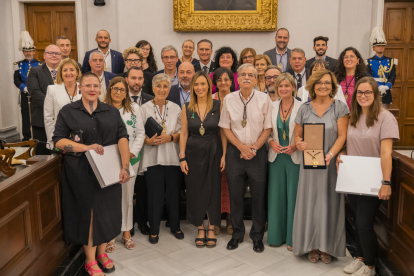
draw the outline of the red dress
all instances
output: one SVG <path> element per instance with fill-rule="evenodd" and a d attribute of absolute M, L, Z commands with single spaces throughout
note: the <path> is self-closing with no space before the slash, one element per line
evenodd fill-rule
<path fill-rule="evenodd" d="M 226 170 L 224 170 L 222 174 L 221 185 L 221 213 L 226 213 L 230 214 L 230 206 L 229 191 L 228 182 L 227 184 Z M 213 95 L 213 99 L 219 100 L 218 96 L 218 92 Z"/>

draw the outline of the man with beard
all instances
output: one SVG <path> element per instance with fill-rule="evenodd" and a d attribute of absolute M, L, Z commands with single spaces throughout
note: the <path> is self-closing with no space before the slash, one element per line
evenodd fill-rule
<path fill-rule="evenodd" d="M 276 86 L 275 88 L 277 78 L 281 73 L 280 68 L 274 65 L 270 65 L 266 68 L 265 73 L 265 82 L 266 90 L 272 102 L 276 101 L 279 97 L 276 93 Z"/>
<path fill-rule="evenodd" d="M 289 31 L 285 28 L 281 28 L 277 30 L 275 38 L 276 44 L 276 48 L 273 48 L 263 53 L 268 56 L 269 56 L 270 60 L 271 60 L 272 64 L 277 66 L 282 70 L 280 71 L 285 72 L 292 68 L 291 67 L 289 63 L 289 61 L 291 54 L 291 49 L 287 48 L 289 41 L 289 36 L 290 38 Z"/>
<path fill-rule="evenodd" d="M 328 37 L 320 36 L 314 38 L 314 45 L 313 49 L 317 55 L 313 58 L 309 59 L 306 63 L 306 68 L 310 68 L 312 63 L 317 59 L 323 59 L 327 62 L 328 68 L 325 68 L 333 72 L 334 71 L 337 60 L 326 55 L 326 52 L 328 48 L 327 43 L 329 39 Z"/>
<path fill-rule="evenodd" d="M 40 61 L 34 59 L 35 51 L 36 47 L 33 45 L 33 41 L 30 35 L 27 31 L 22 31 L 20 37 L 20 41 L 19 50 L 23 52 L 25 59 L 15 63 L 15 65 L 18 65 L 18 69 L 14 73 L 14 83 L 16 87 L 20 90 L 20 102 L 22 122 L 22 133 L 23 137 L 22 141 L 28 141 L 32 136 L 30 124 L 29 99 L 29 94 L 28 89 L 26 83 L 31 68 L 41 65 Z"/>
<path fill-rule="evenodd" d="M 267 95 L 253 88 L 257 81 L 258 76 L 257 71 L 252 64 L 247 63 L 238 67 L 238 82 L 241 90 L 228 94 L 224 99 L 219 125 L 223 130 L 229 142 L 227 147 L 226 160 L 226 167 L 230 198 L 231 220 L 233 228 L 232 238 L 227 245 L 228 250 L 238 249 L 238 244 L 243 242 L 245 234 L 245 226 L 243 221 L 244 199 L 246 183 L 249 183 L 252 203 L 252 226 L 250 232 L 250 237 L 253 241 L 253 251 L 262 253 L 264 249 L 263 240 L 266 219 L 265 208 L 265 195 L 267 179 L 267 149 L 264 145 L 271 132 L 272 124 L 272 106 L 271 101 Z"/>
<path fill-rule="evenodd" d="M 70 57 L 71 49 L 71 42 L 67 37 L 63 36 L 59 36 L 56 40 L 56 45 L 60 48 L 62 56 L 62 60 L 63 60 Z M 81 64 L 77 62 L 78 65 L 81 70 L 82 68 Z"/>
<path fill-rule="evenodd" d="M 143 235 L 149 235 L 150 229 L 147 224 L 148 220 L 148 202 L 146 180 L 144 175 L 137 175 L 136 177 L 134 189 L 134 197 L 136 201 L 136 205 L 134 205 L 133 211 L 134 225 L 136 221 L 138 224 L 138 228 Z M 144 72 L 141 67 L 131 66 L 125 74 L 125 79 L 128 85 L 130 100 L 131 98 L 131 102 L 136 102 L 140 106 L 153 99 L 153 96 L 143 92 L 142 88 L 144 83 Z M 132 237 L 134 234 L 134 228 L 130 231 Z"/>
<path fill-rule="evenodd" d="M 189 62 L 184 62 L 179 65 L 178 71 L 178 84 L 171 87 L 170 92 L 167 99 L 177 104 L 182 108 L 184 104 L 190 101 L 190 86 L 191 80 L 195 73 L 194 66 Z"/>
<path fill-rule="evenodd" d="M 310 69 L 305 67 L 306 61 L 305 53 L 303 49 L 299 48 L 296 48 L 291 51 L 291 56 L 289 60 L 291 67 L 291 69 L 287 71 L 295 78 L 296 84 L 296 89 L 298 89 L 302 87 L 302 86 L 306 86 L 306 83 L 310 76 Z"/>
<path fill-rule="evenodd" d="M 125 66 L 124 61 L 121 53 L 109 48 L 109 45 L 111 41 L 110 34 L 105 30 L 100 30 L 97 34 L 95 40 L 98 44 L 98 48 L 89 51 L 85 53 L 85 55 L 82 67 L 82 73 L 85 73 L 91 71 L 91 68 L 89 64 L 89 55 L 94 51 L 99 51 L 103 53 L 105 63 L 104 64 L 104 71 L 109 72 L 116 74 L 123 73 Z"/>
<path fill-rule="evenodd" d="M 367 60 L 368 65 L 367 69 L 367 73 L 374 78 L 377 82 L 379 90 L 381 94 L 382 99 L 382 103 L 386 103 L 388 104 L 392 103 L 392 98 L 391 89 L 394 84 L 396 77 L 396 63 L 394 63 L 396 60 L 392 58 L 384 56 L 385 47 L 387 43 L 382 27 L 375 27 L 372 32 L 370 40 L 374 51 L 375 51 L 375 55 Z"/>

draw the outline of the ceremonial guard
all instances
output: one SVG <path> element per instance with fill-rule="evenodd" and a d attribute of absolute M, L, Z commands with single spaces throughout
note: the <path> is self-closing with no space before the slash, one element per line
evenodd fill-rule
<path fill-rule="evenodd" d="M 23 141 L 29 140 L 32 136 L 31 134 L 29 104 L 29 100 L 30 96 L 26 84 L 27 78 L 31 68 L 41 65 L 41 62 L 35 59 L 34 60 L 35 48 L 36 48 L 30 35 L 28 31 L 22 31 L 20 37 L 19 50 L 23 52 L 25 59 L 14 63 L 14 65 L 18 65 L 18 69 L 14 73 L 14 83 L 16 87 L 20 90 L 20 102 L 22 121 L 22 127 Z"/>
<path fill-rule="evenodd" d="M 376 81 L 378 85 L 381 95 L 382 99 L 382 103 L 392 103 L 392 98 L 391 89 L 394 84 L 396 77 L 396 66 L 398 61 L 392 58 L 384 56 L 384 52 L 387 42 L 382 27 L 378 26 L 373 29 L 371 36 L 370 41 L 374 50 L 376 54 L 371 58 L 367 59 L 368 66 L 367 71 L 369 75 L 373 77 Z"/>

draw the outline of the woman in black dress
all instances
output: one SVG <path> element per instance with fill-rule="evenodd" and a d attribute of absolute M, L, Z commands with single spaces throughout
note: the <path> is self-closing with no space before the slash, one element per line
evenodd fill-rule
<path fill-rule="evenodd" d="M 225 168 L 225 152 L 223 152 L 219 134 L 220 129 L 218 125 L 220 118 L 220 101 L 212 100 L 212 84 L 208 75 L 201 70 L 193 76 L 190 86 L 191 95 L 190 102 L 185 105 L 181 113 L 180 159 L 181 170 L 186 174 L 185 179 L 187 190 L 187 220 L 198 227 L 198 238 L 196 238 L 196 247 L 202 247 L 206 245 L 208 247 L 214 247 L 217 241 L 214 233 L 214 225 L 219 225 L 221 220 L 221 173 Z M 206 241 L 206 234 L 204 226 L 204 219 L 207 212 L 208 224 L 207 244 Z"/>
<path fill-rule="evenodd" d="M 118 143 L 122 161 L 122 170 L 119 176 L 120 184 L 126 183 L 130 178 L 129 171 L 130 157 L 127 132 L 118 109 L 103 103 L 98 100 L 100 88 L 99 78 L 94 73 L 86 73 L 81 77 L 79 88 L 82 92 L 82 99 L 63 107 L 58 114 L 54 133 L 53 141 L 57 148 L 70 153 L 63 156 L 62 185 L 62 204 L 64 223 L 64 235 L 66 240 L 73 243 L 83 244 L 86 256 L 85 269 L 90 275 L 103 276 L 102 270 L 107 273 L 112 272 L 115 268 L 112 262 L 105 253 L 106 243 L 119 235 L 121 231 L 122 209 L 122 185 L 115 184 L 109 187 L 101 188 L 85 155 L 76 156 L 69 154 L 94 150 L 99 154 L 104 154 L 104 147 Z"/>

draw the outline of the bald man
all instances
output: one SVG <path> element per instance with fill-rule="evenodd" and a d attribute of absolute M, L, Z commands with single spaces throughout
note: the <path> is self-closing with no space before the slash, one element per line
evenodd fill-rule
<path fill-rule="evenodd" d="M 185 103 L 190 101 L 190 84 L 193 77 L 195 73 L 194 65 L 189 62 L 182 62 L 178 68 L 178 73 L 177 71 L 178 79 L 179 84 L 171 86 L 170 92 L 167 99 L 177 104 L 182 108 Z"/>
<path fill-rule="evenodd" d="M 82 73 L 85 73 L 91 71 L 91 68 L 89 64 L 89 57 L 90 53 L 97 50 L 103 53 L 105 60 L 104 71 L 109 72 L 116 74 L 124 73 L 125 64 L 121 53 L 112 49 L 111 50 L 109 46 L 111 41 L 110 35 L 108 31 L 102 29 L 97 32 L 95 40 L 97 44 L 98 48 L 96 48 L 86 52 L 84 58 L 82 68 Z"/>
<path fill-rule="evenodd" d="M 33 139 L 37 139 L 44 142 L 47 140 L 44 122 L 43 107 L 48 85 L 56 84 L 57 74 L 57 69 L 61 60 L 61 51 L 59 47 L 53 44 L 46 46 L 43 56 L 45 62 L 40 66 L 32 68 L 29 73 L 27 81 L 27 87 L 30 97 L 31 123 L 33 135 Z M 38 143 L 36 150 L 36 155 L 44 155 L 51 154 L 45 143 Z"/>

